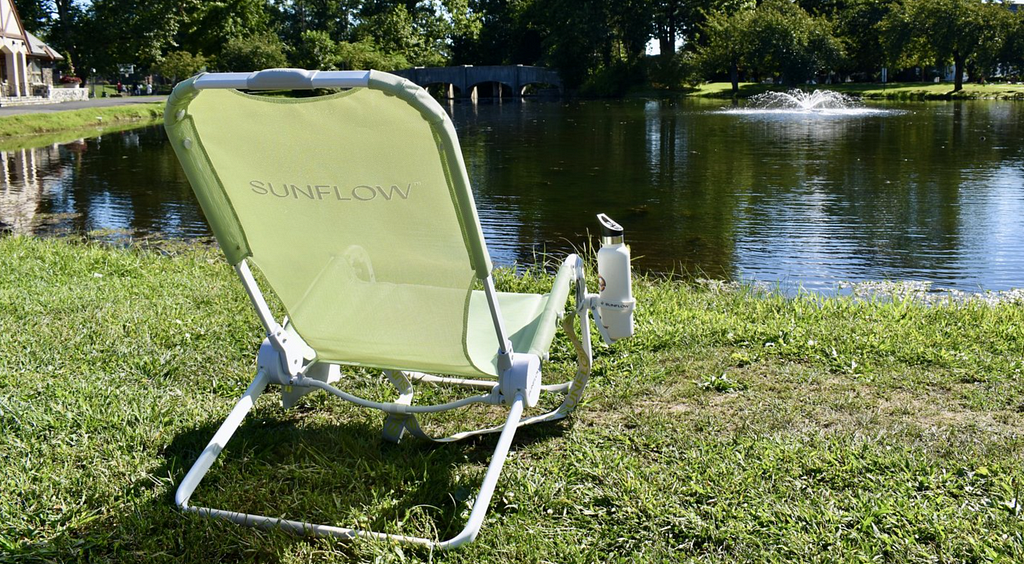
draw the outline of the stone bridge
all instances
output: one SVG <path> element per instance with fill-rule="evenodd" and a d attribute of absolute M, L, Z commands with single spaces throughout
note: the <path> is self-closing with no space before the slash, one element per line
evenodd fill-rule
<path fill-rule="evenodd" d="M 559 93 L 563 93 L 562 81 L 556 71 L 542 67 L 515 65 L 493 66 L 477 66 L 467 65 L 451 67 L 419 67 L 391 72 L 412 81 L 424 88 L 440 84 L 447 98 L 508 97 L 518 100 L 523 94 L 524 88 L 529 85 L 545 85 L 557 88 Z"/>

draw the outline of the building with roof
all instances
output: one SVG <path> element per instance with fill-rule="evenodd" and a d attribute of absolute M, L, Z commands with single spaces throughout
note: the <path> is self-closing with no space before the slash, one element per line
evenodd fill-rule
<path fill-rule="evenodd" d="M 86 90 L 78 88 L 55 88 L 53 67 L 57 61 L 63 60 L 62 56 L 47 45 L 37 37 L 25 30 L 12 0 L 0 0 L 0 106 L 30 103 L 44 103 L 87 98 Z"/>

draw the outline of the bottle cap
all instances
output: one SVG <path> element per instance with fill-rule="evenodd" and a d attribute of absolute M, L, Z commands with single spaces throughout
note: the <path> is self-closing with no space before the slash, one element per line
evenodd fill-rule
<path fill-rule="evenodd" d="M 605 214 L 601 212 L 597 217 L 601 225 L 601 240 L 602 244 L 620 244 L 624 242 L 623 232 L 623 228 L 617 223 Z"/>

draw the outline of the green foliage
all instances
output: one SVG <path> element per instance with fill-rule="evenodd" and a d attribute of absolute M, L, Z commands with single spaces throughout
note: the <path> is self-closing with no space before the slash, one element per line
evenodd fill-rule
<path fill-rule="evenodd" d="M 287 62 L 284 45 L 275 34 L 265 34 L 243 38 L 229 39 L 217 60 L 217 65 L 221 70 L 241 72 L 259 70 L 267 68 L 278 68 L 287 66 Z"/>
<path fill-rule="evenodd" d="M 360 11 L 360 23 L 354 31 L 354 38 L 359 42 L 367 42 L 376 46 L 384 54 L 404 57 L 411 65 L 422 66 L 441 66 L 450 54 L 445 33 L 450 30 L 450 22 L 439 20 L 432 4 L 406 6 L 404 3 L 379 0 L 365 2 Z"/>
<path fill-rule="evenodd" d="M 332 70 L 337 68 L 338 56 L 338 47 L 327 32 L 321 31 L 308 30 L 301 33 L 300 41 L 293 52 L 293 62 L 298 68 L 325 70 Z"/>
<path fill-rule="evenodd" d="M 885 53 L 879 26 L 892 10 L 894 3 L 888 0 L 852 0 L 835 13 L 836 34 L 845 42 L 846 60 L 842 67 L 844 71 L 851 72 L 874 73 L 885 65 Z"/>
<path fill-rule="evenodd" d="M 707 19 L 704 29 L 704 44 L 698 47 L 697 59 L 706 77 L 725 70 L 729 73 L 735 95 L 738 87 L 738 74 L 741 66 L 745 66 L 748 55 L 752 52 L 752 44 L 754 39 L 751 35 L 754 12 L 753 7 L 730 12 L 722 11 L 712 12 Z"/>
<path fill-rule="evenodd" d="M 643 68 L 639 65 L 633 65 L 623 62 L 615 62 L 608 66 L 601 67 L 591 73 L 579 90 L 580 95 L 591 97 L 620 97 L 627 93 L 635 85 L 644 83 Z"/>
<path fill-rule="evenodd" d="M 194 75 L 205 68 L 208 64 L 207 59 L 201 55 L 194 55 L 186 51 L 172 51 L 162 58 L 155 66 L 155 70 L 164 77 L 174 83 Z"/>
<path fill-rule="evenodd" d="M 355 42 L 342 42 L 337 45 L 337 59 L 339 67 L 346 69 L 373 69 L 386 71 L 407 68 L 411 65 L 403 55 L 383 53 L 373 42 L 370 38 Z"/>
<path fill-rule="evenodd" d="M 1024 75 L 1024 11 L 1018 11 L 1013 19 L 1008 24 L 1010 28 L 1010 32 L 1004 36 L 1004 41 L 1002 45 L 1001 54 L 999 60 L 1007 66 L 1008 74 L 1015 76 L 1019 80 L 1021 75 Z"/>
<path fill-rule="evenodd" d="M 85 26 L 91 46 L 85 51 L 90 55 L 87 60 L 78 62 L 79 66 L 88 66 L 112 75 L 116 74 L 120 65 L 136 65 L 140 71 L 148 68 L 160 59 L 166 47 L 170 45 L 183 20 L 178 14 L 179 4 L 173 0 L 94 0 L 91 5 L 90 18 Z"/>
<path fill-rule="evenodd" d="M 27 30 L 35 34 L 45 33 L 50 21 L 50 12 L 52 8 L 51 3 L 38 0 L 14 0 L 14 5 L 20 17 L 20 21 Z"/>
<path fill-rule="evenodd" d="M 843 55 L 841 43 L 834 35 L 831 24 L 823 18 L 810 16 L 802 7 L 786 0 L 768 0 L 753 8 L 747 6 L 731 12 L 719 11 L 710 14 L 704 27 L 704 44 L 697 49 L 701 63 L 708 73 L 728 71 L 733 82 L 735 94 L 739 69 L 745 69 L 755 77 L 781 76 L 783 83 L 790 85 L 809 80 L 821 73 L 831 72 L 841 63 Z"/>
<path fill-rule="evenodd" d="M 452 42 L 452 63 L 457 64 L 538 64 L 545 54 L 541 44 L 546 32 L 545 19 L 541 16 L 542 4 L 532 0 L 478 0 L 469 4 L 475 21 L 479 24 L 479 30 L 472 33 L 455 35 Z"/>
<path fill-rule="evenodd" d="M 669 57 L 661 56 L 648 59 L 647 79 L 653 87 L 663 89 L 677 89 L 693 87 L 703 82 L 703 74 L 700 60 L 697 54 L 688 50 L 678 55 Z"/>
<path fill-rule="evenodd" d="M 272 32 L 269 15 L 265 9 L 265 2 L 261 0 L 225 0 L 210 2 L 188 0 L 182 3 L 180 11 L 182 22 L 174 40 L 173 45 L 190 52 L 211 57 L 217 56 L 231 39 L 238 39 L 254 36 L 263 36 Z M 167 45 L 168 50 L 174 48 Z"/>
<path fill-rule="evenodd" d="M 861 79 L 876 77 L 884 65 L 893 73 L 905 67 L 956 64 L 958 77 L 965 71 L 980 80 L 1000 72 L 1016 77 L 1024 66 L 1024 30 L 1020 19 L 998 2 L 983 3 L 978 0 L 778 0 L 520 0 L 219 0 L 213 3 L 200 0 L 45 0 L 35 3 L 19 0 L 25 18 L 45 40 L 77 64 L 80 75 L 94 68 L 102 75 L 114 75 L 120 65 L 134 64 L 137 73 L 147 73 L 171 53 L 187 52 L 217 63 L 218 68 L 253 68 L 286 63 L 318 69 L 368 67 L 392 70 L 412 66 L 514 64 L 541 65 L 557 68 L 567 89 L 591 95 L 620 95 L 647 83 L 658 88 L 678 88 L 687 83 L 728 74 L 731 81 L 778 78 L 788 85 L 836 73 Z M 653 40 L 663 52 L 655 61 L 644 53 Z"/>
<path fill-rule="evenodd" d="M 985 4 L 978 8 L 978 13 L 980 25 L 975 48 L 972 54 L 965 60 L 965 68 L 975 81 L 980 83 L 996 72 L 999 65 L 1007 63 L 1011 57 L 1006 51 L 1006 45 L 1017 32 L 1016 25 L 1019 19 L 1014 13 L 998 5 Z"/>
<path fill-rule="evenodd" d="M 1003 45 L 1014 33 L 1013 17 L 1008 17 L 1003 6 L 997 3 L 984 4 L 975 0 L 906 0 L 880 24 L 890 60 L 906 63 L 927 62 L 943 65 L 953 62 L 955 69 L 955 91 L 961 90 L 965 66 L 971 62 L 982 77 L 1001 62 L 1008 62 Z"/>
<path fill-rule="evenodd" d="M 606 5 L 599 1 L 577 2 L 570 0 L 547 0 L 542 3 L 543 16 L 548 31 L 543 43 L 546 55 L 545 59 L 559 70 L 562 78 L 568 88 L 579 88 L 588 79 L 589 75 L 603 64 L 611 64 L 612 54 L 611 35 Z"/>
<path fill-rule="evenodd" d="M 448 33 L 452 52 L 449 58 L 455 60 L 455 54 L 462 46 L 474 44 L 479 42 L 481 32 L 483 28 L 483 15 L 470 8 L 470 0 L 447 0 L 444 4 L 451 20 L 450 29 Z"/>
<path fill-rule="evenodd" d="M 271 0 L 271 7 L 268 11 L 275 24 L 280 30 L 282 38 L 288 45 L 298 45 L 302 43 L 302 34 L 309 31 L 324 32 L 335 43 L 350 39 L 353 26 L 354 15 L 362 4 L 361 0 Z"/>
<path fill-rule="evenodd" d="M 836 67 L 842 56 L 841 46 L 832 33 L 831 25 L 822 18 L 814 18 L 797 5 L 785 0 L 767 0 L 759 5 L 752 15 L 747 33 L 749 50 L 746 54 L 746 59 L 755 76 L 765 76 L 780 75 L 784 84 L 792 85 L 809 80 L 819 73 L 830 71 Z"/>

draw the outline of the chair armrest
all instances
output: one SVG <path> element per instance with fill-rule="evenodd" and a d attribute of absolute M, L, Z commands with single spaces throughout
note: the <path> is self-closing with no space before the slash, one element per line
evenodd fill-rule
<path fill-rule="evenodd" d="M 581 261 L 576 254 L 571 254 L 562 263 L 555 278 L 552 288 L 548 294 L 548 300 L 540 316 L 539 327 L 529 347 L 529 352 L 536 354 L 542 358 L 546 358 L 548 350 L 556 332 L 559 320 L 564 311 L 572 283 L 576 280 L 577 265 Z"/>

